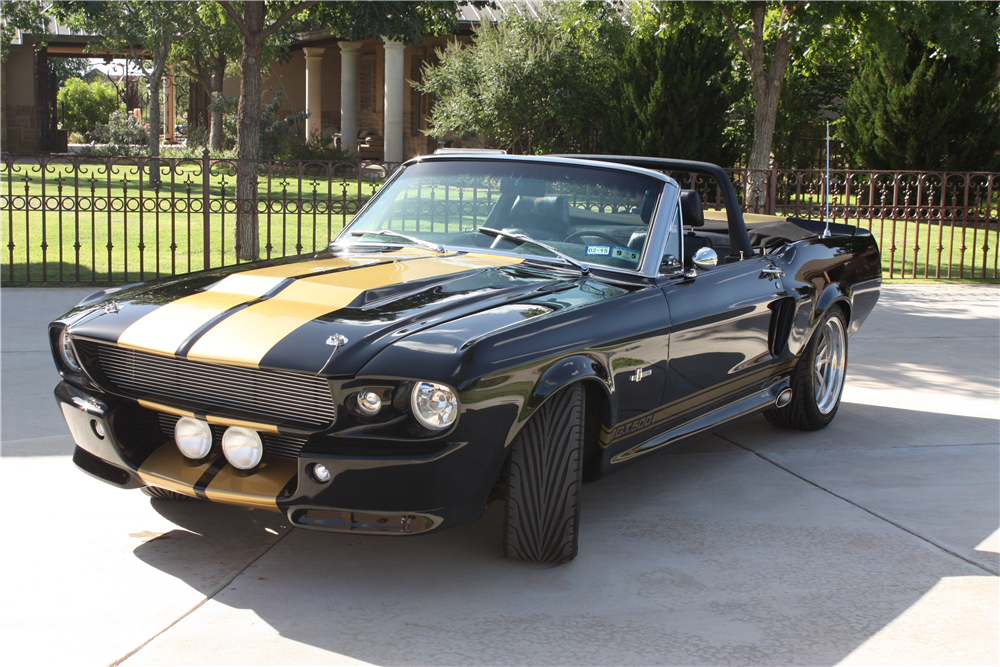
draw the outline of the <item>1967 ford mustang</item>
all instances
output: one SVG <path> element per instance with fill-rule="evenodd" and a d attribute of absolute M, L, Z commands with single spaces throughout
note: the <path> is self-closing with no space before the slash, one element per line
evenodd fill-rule
<path fill-rule="evenodd" d="M 846 371 L 848 340 L 875 306 L 880 290 L 880 260 L 875 240 L 861 228 L 804 220 L 755 217 L 748 226 L 726 173 L 715 165 L 674 160 L 601 156 L 528 157 L 450 154 L 416 159 L 404 164 L 323 253 L 205 271 L 96 293 L 50 325 L 49 336 L 62 381 L 54 393 L 77 444 L 73 460 L 82 470 L 123 489 L 143 488 L 151 497 L 199 499 L 284 512 L 294 525 L 322 530 L 401 535 L 425 533 L 473 521 L 494 500 L 503 500 L 503 550 L 511 558 L 562 563 L 577 555 L 582 481 L 596 479 L 761 411 L 777 426 L 811 430 L 825 427 L 837 412 Z M 680 172 L 722 196 L 726 210 L 704 211 L 700 196 L 666 174 Z"/>

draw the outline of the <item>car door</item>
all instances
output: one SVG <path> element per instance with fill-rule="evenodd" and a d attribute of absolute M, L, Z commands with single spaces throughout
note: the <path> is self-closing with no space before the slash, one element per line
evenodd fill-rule
<path fill-rule="evenodd" d="M 661 285 L 669 309 L 671 322 L 670 353 L 663 398 L 664 408 L 668 409 L 674 422 L 686 420 L 733 402 L 753 393 L 766 383 L 776 370 L 770 341 L 772 323 L 786 295 L 779 271 L 767 257 L 754 257 L 666 280 Z"/>

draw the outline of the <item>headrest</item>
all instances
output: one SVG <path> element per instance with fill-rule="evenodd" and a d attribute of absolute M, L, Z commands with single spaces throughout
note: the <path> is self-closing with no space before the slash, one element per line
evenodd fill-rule
<path fill-rule="evenodd" d="M 696 190 L 681 190 L 680 195 L 680 205 L 684 224 L 694 227 L 699 227 L 704 225 L 704 213 L 700 196 Z"/>
<path fill-rule="evenodd" d="M 569 225 L 569 210 L 567 198 L 560 195 L 552 195 L 541 197 L 530 197 L 521 195 L 515 202 L 510 212 L 510 218 L 520 220 L 522 225 L 536 226 L 540 225 L 550 228 L 556 227 L 563 229 Z"/>

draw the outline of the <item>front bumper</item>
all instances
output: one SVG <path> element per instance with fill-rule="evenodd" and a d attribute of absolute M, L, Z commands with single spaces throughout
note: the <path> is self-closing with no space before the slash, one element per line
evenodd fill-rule
<path fill-rule="evenodd" d="M 481 516 L 506 455 L 503 439 L 513 415 L 497 408 L 467 414 L 458 428 L 441 441 L 437 452 L 415 456 L 357 456 L 357 446 L 351 447 L 352 455 L 338 453 L 338 439 L 325 435 L 310 439 L 295 460 L 267 454 L 254 471 L 241 471 L 230 466 L 216 448 L 203 461 L 191 461 L 180 454 L 172 440 L 157 428 L 157 414 L 135 402 L 106 394 L 84 390 L 63 381 L 55 388 L 55 397 L 77 445 L 73 462 L 87 473 L 110 484 L 127 489 L 154 486 L 204 500 L 285 513 L 294 525 L 317 530 L 379 534 L 417 534 L 459 525 Z M 331 481 L 320 483 L 309 474 L 312 465 L 321 463 L 331 471 Z"/>

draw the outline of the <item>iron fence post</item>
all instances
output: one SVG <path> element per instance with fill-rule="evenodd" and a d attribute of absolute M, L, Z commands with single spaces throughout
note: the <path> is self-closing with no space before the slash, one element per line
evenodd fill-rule
<path fill-rule="evenodd" d="M 777 165 L 776 161 L 772 161 L 770 169 L 768 173 L 768 184 L 766 201 L 765 206 L 765 214 L 774 216 L 776 208 Z"/>
<path fill-rule="evenodd" d="M 210 154 L 209 149 L 205 148 L 203 151 L 202 166 L 203 172 L 203 200 L 202 204 L 203 210 L 203 269 L 210 269 L 210 160 L 209 162 Z"/>

